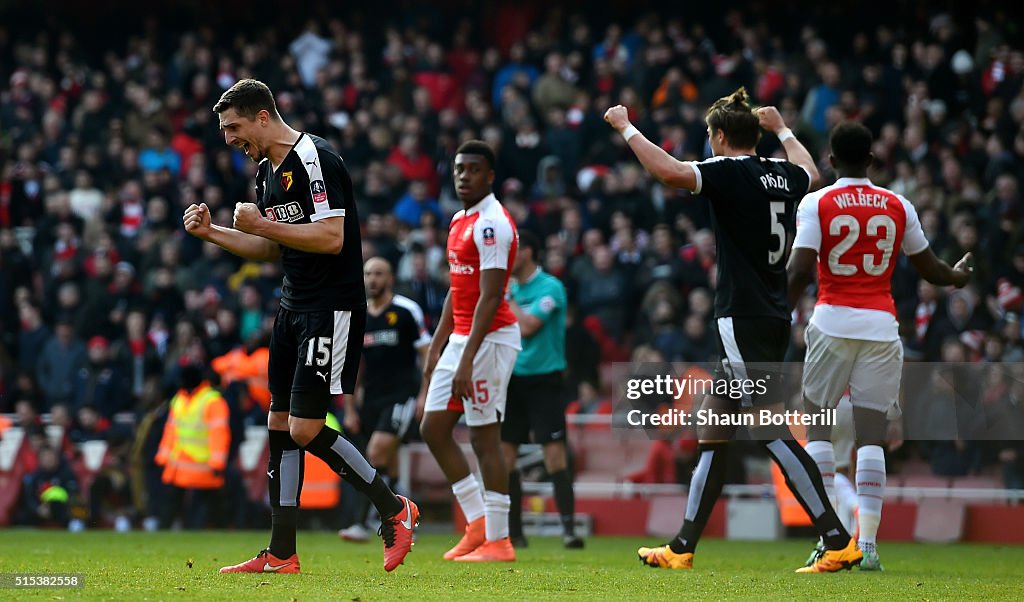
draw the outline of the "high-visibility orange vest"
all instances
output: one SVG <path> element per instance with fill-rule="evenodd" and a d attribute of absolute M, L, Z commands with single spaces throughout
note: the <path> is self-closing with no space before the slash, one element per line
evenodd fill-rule
<path fill-rule="evenodd" d="M 246 382 L 248 395 L 265 411 L 269 411 L 270 399 L 270 392 L 268 386 L 268 372 L 269 350 L 266 346 L 255 349 L 251 354 L 247 354 L 244 348 L 240 347 L 212 360 L 211 366 L 219 375 L 224 385 L 240 380 Z"/>
<path fill-rule="evenodd" d="M 305 452 L 305 458 L 304 479 L 300 496 L 300 506 L 305 509 L 328 509 L 335 508 L 340 501 L 341 493 L 340 484 L 341 478 L 322 460 L 311 453 Z M 340 432 L 341 426 L 333 414 L 328 412 L 326 419 L 326 425 Z"/>
<path fill-rule="evenodd" d="M 192 395 L 181 389 L 171 401 L 169 414 L 156 458 L 157 464 L 165 467 L 162 477 L 164 483 L 183 488 L 204 489 L 221 488 L 224 483 L 223 472 L 226 467 L 230 441 L 229 412 L 227 404 L 219 392 L 204 381 Z"/>

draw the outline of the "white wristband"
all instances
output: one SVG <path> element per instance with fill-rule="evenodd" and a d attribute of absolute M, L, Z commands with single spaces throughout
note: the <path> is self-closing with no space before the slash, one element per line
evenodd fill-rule
<path fill-rule="evenodd" d="M 795 137 L 793 133 L 790 128 L 784 128 L 784 129 L 776 133 L 777 137 L 782 144 L 787 140 Z"/>
<path fill-rule="evenodd" d="M 631 124 L 627 128 L 623 130 L 621 134 L 624 139 L 627 143 L 634 136 L 640 134 L 640 132 L 635 126 Z"/>

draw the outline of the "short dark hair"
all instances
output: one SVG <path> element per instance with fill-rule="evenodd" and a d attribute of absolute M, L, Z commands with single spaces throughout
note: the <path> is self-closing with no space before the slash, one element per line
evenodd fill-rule
<path fill-rule="evenodd" d="M 272 119 L 280 120 L 273 94 L 267 85 L 260 81 L 253 79 L 241 79 L 224 92 L 213 108 L 213 112 L 220 114 L 230 108 L 234 108 L 238 115 L 250 120 L 254 119 L 259 111 L 267 110 Z"/>
<path fill-rule="evenodd" d="M 531 232 L 526 230 L 521 230 L 518 232 L 519 240 L 519 249 L 528 248 L 532 251 L 532 258 L 535 263 L 540 263 L 540 255 L 542 251 L 542 247 L 539 238 Z"/>
<path fill-rule="evenodd" d="M 862 124 L 854 122 L 844 122 L 836 126 L 832 131 L 830 137 L 830 151 L 838 164 L 850 167 L 860 167 L 868 164 L 871 159 L 871 153 L 873 138 L 869 129 Z"/>
<path fill-rule="evenodd" d="M 460 145 L 456 151 L 456 155 L 461 154 L 468 154 L 481 156 L 486 159 L 490 168 L 494 169 L 496 161 L 494 152 L 488 144 L 481 140 L 468 140 Z"/>
<path fill-rule="evenodd" d="M 746 149 L 755 147 L 760 139 L 761 133 L 758 117 L 754 112 L 747 92 L 743 86 L 733 93 L 714 102 L 706 114 L 706 122 L 712 131 L 722 131 L 730 147 L 737 149 Z"/>

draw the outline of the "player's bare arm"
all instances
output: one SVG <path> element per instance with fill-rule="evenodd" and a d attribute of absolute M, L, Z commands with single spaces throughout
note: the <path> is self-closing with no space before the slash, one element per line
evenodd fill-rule
<path fill-rule="evenodd" d="M 473 367 L 473 361 L 493 321 L 502 300 L 505 281 L 506 269 L 487 269 L 481 271 L 480 282 L 481 293 L 474 311 L 473 321 L 469 336 L 452 383 L 452 394 L 456 399 L 473 397 L 472 371 Z"/>
<path fill-rule="evenodd" d="M 536 316 L 526 312 L 513 300 L 509 298 L 508 303 L 509 307 L 518 320 L 522 337 L 527 339 L 533 336 L 543 325 L 543 321 Z"/>
<path fill-rule="evenodd" d="M 787 160 L 807 170 L 811 177 L 810 192 L 820 187 L 820 176 L 814 161 L 809 152 L 795 136 L 785 136 L 782 145 L 786 153 Z M 789 129 L 777 109 L 773 106 L 759 107 L 756 112 L 762 128 L 778 136 Z"/>
<path fill-rule="evenodd" d="M 932 284 L 939 286 L 946 286 L 950 285 L 960 288 L 964 287 L 969 281 L 974 269 L 972 253 L 966 253 L 952 268 L 945 262 L 939 259 L 930 247 L 921 252 L 907 257 L 925 280 Z"/>
<path fill-rule="evenodd" d="M 697 186 L 697 178 L 692 168 L 683 162 L 679 161 L 655 144 L 650 142 L 641 132 L 631 136 L 627 143 L 645 169 L 660 182 L 673 187 L 694 190 Z M 617 104 L 606 111 L 604 118 L 615 130 L 622 134 L 632 125 L 629 121 L 626 107 Z"/>
<path fill-rule="evenodd" d="M 444 347 L 454 329 L 454 322 L 451 298 L 451 292 L 449 291 L 445 299 L 439 321 L 428 348 L 423 368 L 423 381 L 428 384 L 433 371 Z"/>
<path fill-rule="evenodd" d="M 817 265 L 818 253 L 814 249 L 803 247 L 793 248 L 787 267 L 788 285 L 788 305 L 790 312 L 794 309 L 808 287 L 814 280 Z"/>
<path fill-rule="evenodd" d="M 183 216 L 183 222 L 186 232 L 200 239 L 217 245 L 234 254 L 247 259 L 259 261 L 274 262 L 280 258 L 280 247 L 272 241 L 232 228 L 228 228 L 212 224 L 209 208 L 204 202 L 198 205 L 192 204 L 186 209 Z"/>
<path fill-rule="evenodd" d="M 237 230 L 258 236 L 299 251 L 327 254 L 340 254 L 344 241 L 344 217 L 331 217 L 307 224 L 294 224 L 266 219 L 254 203 L 238 203 L 235 208 L 234 217 L 234 226 Z"/>

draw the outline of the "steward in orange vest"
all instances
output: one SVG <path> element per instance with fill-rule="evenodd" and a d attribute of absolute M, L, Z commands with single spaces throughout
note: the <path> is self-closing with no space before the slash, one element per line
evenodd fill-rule
<path fill-rule="evenodd" d="M 171 399 L 168 418 L 155 460 L 158 465 L 164 466 L 162 479 L 165 484 L 184 489 L 218 489 L 223 487 L 230 442 L 229 413 L 228 406 L 219 392 L 211 387 L 207 381 L 200 380 L 198 367 L 185 366 L 182 373 L 194 371 L 197 377 L 189 379 L 183 374 L 184 387 Z M 199 384 L 189 389 L 187 380 Z"/>
<path fill-rule="evenodd" d="M 268 384 L 269 347 L 264 346 L 253 347 L 247 346 L 237 347 L 226 354 L 216 358 L 211 362 L 211 366 L 220 377 L 222 386 L 227 386 L 237 381 L 245 382 L 249 398 L 260 406 L 264 413 L 269 411 L 271 397 Z M 250 406 L 243 405 L 243 411 L 248 410 Z"/>

